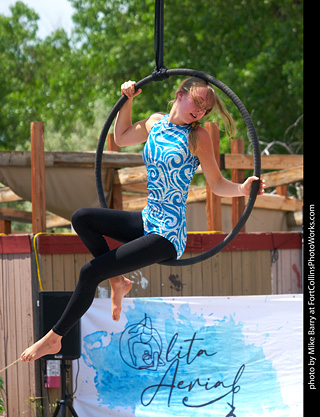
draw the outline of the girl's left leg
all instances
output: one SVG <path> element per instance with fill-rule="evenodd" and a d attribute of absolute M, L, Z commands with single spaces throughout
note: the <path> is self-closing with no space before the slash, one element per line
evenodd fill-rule
<path fill-rule="evenodd" d="M 125 244 L 114 250 L 109 251 L 95 258 L 83 266 L 80 272 L 79 281 L 73 294 L 63 314 L 60 319 L 48 334 L 42 339 L 24 351 L 21 357 L 23 361 L 33 361 L 49 353 L 56 353 L 51 350 L 47 353 L 46 349 L 53 347 L 58 348 L 62 338 L 83 315 L 88 309 L 93 301 L 98 284 L 102 281 L 109 278 L 121 275 L 152 264 L 163 261 L 176 258 L 176 251 L 172 243 L 163 237 L 155 234 L 148 234 Z"/>
<path fill-rule="evenodd" d="M 156 234 L 147 234 L 99 256 L 85 264 L 80 271 L 79 280 L 75 290 L 62 316 L 58 322 L 53 328 L 54 332 L 60 335 L 65 336 L 70 329 L 82 316 L 92 304 L 97 286 L 104 280 L 117 276 L 163 261 L 176 258 L 176 251 L 172 243 L 165 238 Z"/>

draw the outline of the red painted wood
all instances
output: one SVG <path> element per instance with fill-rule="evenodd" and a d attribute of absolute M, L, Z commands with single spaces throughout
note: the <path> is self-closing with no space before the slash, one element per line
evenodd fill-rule
<path fill-rule="evenodd" d="M 235 239 L 223 250 L 228 251 L 251 251 L 258 250 L 289 249 L 301 249 L 301 234 L 296 232 L 275 232 L 273 233 L 239 233 Z M 78 236 L 48 235 L 40 235 L 37 239 L 39 254 L 57 254 L 88 253 L 88 251 Z M 196 253 L 205 252 L 217 245 L 222 240 L 228 235 L 225 234 L 196 233 L 198 234 L 188 234 L 186 252 L 191 252 Z M 109 246 L 112 250 L 122 244 L 112 239 L 106 238 Z"/>
<path fill-rule="evenodd" d="M 82 242 L 78 236 L 66 235 L 39 235 L 37 238 L 37 245 L 39 254 L 71 254 L 75 253 L 79 254 L 86 253 L 90 252 Z M 114 249 L 122 244 L 110 238 L 106 238 L 106 240 L 110 248 L 110 249 Z"/>
<path fill-rule="evenodd" d="M 7 236 L 0 236 L 0 254 L 12 254 L 27 253 L 31 253 L 31 245 L 30 236 L 28 235 L 9 235 Z"/>
<path fill-rule="evenodd" d="M 268 250 L 272 250 L 276 248 L 281 249 L 288 249 L 301 248 L 301 234 L 296 232 L 275 232 L 271 233 L 239 233 L 236 237 L 223 251 L 239 251 Z M 186 252 L 205 252 L 212 248 L 222 241 L 228 234 L 210 234 L 200 233 L 198 234 L 188 234 Z"/>

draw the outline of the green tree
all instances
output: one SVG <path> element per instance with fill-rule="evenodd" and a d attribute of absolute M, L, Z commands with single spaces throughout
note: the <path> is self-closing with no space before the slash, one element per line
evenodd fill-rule
<path fill-rule="evenodd" d="M 38 15 L 33 11 L 29 9 L 21 2 L 17 2 L 12 9 L 12 17 L 8 18 L 0 16 L 0 56 L 1 60 L 0 83 L 1 87 L 0 92 L 0 107 L 1 121 L 0 144 L 2 148 L 14 149 L 18 142 L 17 137 L 21 138 L 25 131 L 24 120 L 35 116 L 35 110 L 27 96 L 26 92 L 34 83 L 33 51 L 37 41 L 36 36 Z"/>
<path fill-rule="evenodd" d="M 266 141 L 281 140 L 289 127 L 302 115 L 302 0 L 267 0 L 258 2 L 251 0 L 210 1 L 206 0 L 184 0 L 180 2 L 165 2 L 164 64 L 169 68 L 195 68 L 211 74 L 222 80 L 236 92 L 249 110 L 256 125 L 259 135 Z M 76 11 L 74 18 L 77 33 L 82 42 L 82 48 L 93 57 L 91 63 L 98 74 L 97 85 L 100 92 L 113 102 L 117 99 L 120 83 L 129 78 L 138 80 L 151 73 L 154 66 L 153 35 L 154 13 L 154 0 L 133 1 L 105 0 L 70 0 Z M 139 101 L 134 110 L 134 117 L 143 117 L 153 111 L 165 109 L 168 93 L 164 86 L 170 88 L 181 80 L 171 81 L 162 82 L 161 87 L 156 83 L 146 86 L 144 95 L 139 96 Z M 246 132 L 237 112 L 233 107 L 229 107 L 238 123 L 239 137 L 246 137 Z M 301 129 L 290 140 L 301 142 Z"/>
<path fill-rule="evenodd" d="M 95 77 L 88 73 L 88 56 L 83 55 L 83 51 L 71 45 L 71 41 L 64 30 L 58 30 L 54 32 L 44 40 L 39 39 L 36 34 L 38 29 L 38 15 L 21 2 L 17 2 L 11 9 L 12 13 L 11 17 L 0 16 L 0 56 L 3 63 L 0 79 L 1 86 L 0 101 L 1 106 L 0 133 L 0 146 L 4 149 L 28 149 L 30 145 L 30 122 L 37 120 L 43 121 L 50 126 L 50 135 L 57 131 L 65 140 L 73 133 L 76 122 L 80 120 L 87 125 L 93 123 L 94 95 L 95 89 L 87 86 L 95 86 Z"/>
<path fill-rule="evenodd" d="M 79 148 L 74 137 L 79 136 L 79 142 L 87 143 L 83 136 L 90 135 L 90 147 L 94 146 L 93 129 L 96 125 L 97 115 L 101 118 L 119 98 L 120 83 L 128 79 L 138 80 L 150 74 L 154 68 L 154 0 L 69 0 L 75 10 L 73 18 L 76 27 L 70 38 L 63 30 L 56 31 L 43 41 L 37 38 L 37 14 L 19 1 L 13 8 L 11 17 L 0 16 L 0 55 L 3 65 L 0 77 L 1 88 L 0 97 L 0 147 L 10 149 L 27 147 L 31 120 L 43 120 L 46 125 L 46 140 L 55 137 L 49 148 L 55 143 L 61 149 Z M 170 2 L 165 2 L 164 64 L 169 68 L 192 68 L 204 71 L 223 81 L 240 97 L 253 118 L 259 137 L 266 142 L 284 140 L 293 150 L 300 149 L 302 138 L 301 122 L 294 124 L 302 117 L 302 70 L 303 0 L 207 0 Z M 173 89 L 181 80 L 171 78 L 161 83 L 150 83 L 136 100 L 133 115 L 134 119 L 143 118 L 155 111 L 166 110 L 168 101 Z M 221 94 L 237 123 L 239 137 L 246 137 L 246 129 L 235 107 Z"/>

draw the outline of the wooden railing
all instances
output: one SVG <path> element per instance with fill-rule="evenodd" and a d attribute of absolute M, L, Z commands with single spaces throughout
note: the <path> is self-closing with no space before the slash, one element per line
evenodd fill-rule
<path fill-rule="evenodd" d="M 46 167 L 94 167 L 95 152 L 44 152 L 44 126 L 42 122 L 31 123 L 31 152 L 24 152 L 4 151 L 0 152 L 0 166 L 30 166 L 32 175 L 32 212 L 21 211 L 8 208 L 0 207 L 0 233 L 11 234 L 11 221 L 29 222 L 33 224 L 33 233 L 42 232 L 51 227 L 67 225 L 71 222 L 58 216 L 46 215 L 45 208 L 45 191 L 44 172 Z M 102 166 L 107 168 L 105 183 L 108 205 L 114 208 L 129 210 L 140 210 L 146 205 L 146 170 L 140 154 L 120 153 L 113 139 L 113 134 L 109 134 L 107 140 L 107 147 L 108 151 L 103 154 Z M 287 184 L 298 182 L 303 179 L 303 155 L 262 155 L 261 160 L 262 170 L 273 170 L 261 175 L 266 181 L 267 187 L 276 187 L 277 197 L 265 194 L 257 200 L 256 207 L 263 207 L 295 211 L 300 209 L 301 205 L 292 200 L 287 198 Z M 187 202 L 206 201 L 207 213 L 207 231 L 222 231 L 222 223 L 221 204 L 232 204 L 232 225 L 237 224 L 247 200 L 243 197 L 230 199 L 214 195 L 206 184 L 206 187 L 191 186 Z M 244 155 L 244 141 L 240 139 L 231 140 L 231 154 L 220 154 L 220 140 L 218 123 L 206 123 L 205 127 L 212 138 L 216 160 L 220 169 L 231 169 L 232 182 L 243 182 L 245 169 L 253 169 L 254 163 L 253 155 Z M 6 187 L 0 189 L 0 203 L 22 200 Z M 196 173 L 201 173 L 201 166 Z"/>
<path fill-rule="evenodd" d="M 286 208 L 293 211 L 300 208 L 293 200 L 287 200 L 287 184 L 294 183 L 303 179 L 303 155 L 262 155 L 261 160 L 262 170 L 278 170 L 273 172 L 264 174 L 261 177 L 265 179 L 268 188 L 273 187 L 277 187 L 277 195 L 284 197 L 274 201 L 275 209 Z M 130 210 L 141 210 L 146 204 L 146 198 L 147 192 L 146 188 L 147 174 L 145 166 L 139 166 L 137 167 L 119 169 L 114 178 L 116 201 L 114 208 Z M 232 204 L 232 223 L 233 227 L 237 224 L 246 204 L 247 200 L 245 197 L 231 198 L 222 198 L 212 193 L 207 183 L 206 187 L 191 186 L 187 203 L 206 200 L 207 226 L 208 231 L 222 231 L 222 217 L 221 204 Z M 233 182 L 244 182 L 244 169 L 253 169 L 254 165 L 254 159 L 253 155 L 244 155 L 244 139 L 231 139 L 231 154 L 224 155 L 220 154 L 220 145 L 219 128 L 218 123 L 206 123 L 205 127 L 212 138 L 216 160 L 220 169 L 231 169 L 231 178 Z M 270 208 L 270 197 L 275 200 L 273 197 L 265 195 L 256 203 L 256 207 L 265 207 Z M 109 133 L 108 138 L 110 149 L 113 149 L 113 135 Z M 122 191 L 133 194 L 132 196 L 124 195 Z M 201 166 L 196 173 L 202 173 Z M 245 232 L 245 225 L 241 230 Z"/>

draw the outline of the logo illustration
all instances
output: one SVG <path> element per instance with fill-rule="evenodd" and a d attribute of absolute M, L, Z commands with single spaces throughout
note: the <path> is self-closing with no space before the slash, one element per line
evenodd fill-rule
<path fill-rule="evenodd" d="M 164 366 L 165 362 L 161 359 L 162 347 L 162 340 L 157 330 L 153 328 L 151 318 L 145 314 L 145 318 L 138 323 L 131 325 L 122 333 L 120 340 L 120 353 L 121 357 L 126 364 L 131 367 L 138 370 L 147 369 L 155 372 L 159 366 Z"/>

